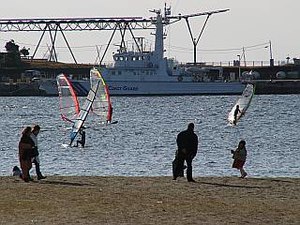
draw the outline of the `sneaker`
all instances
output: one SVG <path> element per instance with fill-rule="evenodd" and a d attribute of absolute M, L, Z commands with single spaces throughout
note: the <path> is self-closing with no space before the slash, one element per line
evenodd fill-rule
<path fill-rule="evenodd" d="M 247 175 L 246 171 L 240 178 L 245 178 Z"/>
<path fill-rule="evenodd" d="M 193 183 L 197 182 L 193 179 L 189 180 L 187 181 L 189 182 L 193 182 Z"/>
<path fill-rule="evenodd" d="M 36 179 L 41 180 L 42 179 L 46 179 L 48 177 L 44 176 L 40 176 Z"/>

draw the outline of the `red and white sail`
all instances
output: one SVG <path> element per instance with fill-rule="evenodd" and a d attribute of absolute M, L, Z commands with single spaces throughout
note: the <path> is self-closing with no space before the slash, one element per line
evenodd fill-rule
<path fill-rule="evenodd" d="M 101 74 L 97 69 L 94 68 L 90 70 L 90 78 L 91 88 L 94 84 L 99 83 L 99 86 L 97 90 L 95 99 L 92 106 L 92 112 L 96 114 L 96 115 L 100 117 L 100 122 L 111 121 L 112 113 L 112 106 L 109 92 L 108 87 L 103 78 Z"/>
<path fill-rule="evenodd" d="M 62 119 L 65 121 L 70 122 L 74 122 L 78 115 L 80 110 L 78 99 L 76 94 L 68 78 L 63 74 L 59 74 L 56 79 L 57 81 L 58 90 L 59 96 L 59 106 L 61 114 Z"/>

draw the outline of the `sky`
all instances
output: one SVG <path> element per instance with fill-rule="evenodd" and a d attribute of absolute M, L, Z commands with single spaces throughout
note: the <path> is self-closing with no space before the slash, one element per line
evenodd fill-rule
<path fill-rule="evenodd" d="M 77 18 L 141 16 L 148 18 L 155 15 L 148 10 L 155 9 L 163 9 L 165 3 L 171 7 L 172 15 L 187 14 L 224 9 L 229 9 L 228 12 L 212 15 L 209 20 L 197 47 L 197 60 L 203 62 L 227 62 L 235 60 L 244 53 L 246 61 L 268 61 L 271 53 L 275 61 L 286 61 L 286 57 L 295 58 L 300 58 L 300 28 L 299 24 L 300 18 L 300 0 L 163 0 L 84 0 L 53 0 L 49 1 L 37 0 L 10 0 L 1 5 L 0 19 L 48 18 Z M 78 63 L 97 63 L 97 46 L 101 56 L 110 36 L 110 31 L 76 31 L 65 33 Z M 180 62 L 193 62 L 193 47 L 186 24 L 183 20 L 166 28 L 167 36 L 165 40 L 165 56 L 176 59 Z M 38 32 L 0 32 L 0 51 L 5 51 L 4 47 L 6 42 L 12 39 L 21 47 L 30 48 L 31 55 L 42 33 Z M 58 60 L 62 62 L 74 62 L 61 36 L 59 36 L 56 46 L 58 51 Z M 198 35 L 203 25 L 205 17 L 190 19 L 194 36 Z M 47 47 L 50 42 L 49 38 L 44 38 L 36 58 L 42 58 L 47 56 Z M 154 46 L 154 37 L 150 33 L 150 29 L 136 34 L 138 36 L 144 36 Z M 116 46 L 112 44 L 105 59 L 106 62 L 112 62 L 111 54 L 116 51 Z M 114 37 L 113 44 L 117 44 L 119 39 Z M 271 40 L 271 52 L 269 42 Z"/>

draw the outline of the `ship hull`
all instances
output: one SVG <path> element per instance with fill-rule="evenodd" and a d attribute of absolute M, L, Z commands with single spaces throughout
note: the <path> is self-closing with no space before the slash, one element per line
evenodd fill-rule
<path fill-rule="evenodd" d="M 241 94 L 244 89 L 245 85 L 239 82 L 176 82 L 168 81 L 164 82 L 162 81 L 158 82 L 150 81 L 146 82 L 120 81 L 105 81 L 108 85 L 109 91 L 111 96 L 128 96 L 151 95 L 222 95 L 237 94 Z M 71 82 L 73 86 L 76 93 L 80 96 L 86 96 L 90 88 L 90 84 L 89 81 L 77 80 L 72 80 Z M 58 95 L 57 87 L 56 86 L 55 81 L 48 80 L 40 84 L 40 89 L 43 90 L 45 95 Z"/>
<path fill-rule="evenodd" d="M 210 82 L 203 83 L 189 82 L 142 82 L 144 83 L 138 82 L 119 82 L 113 81 L 115 82 L 107 82 L 109 86 L 109 90 L 112 95 L 192 95 L 227 94 L 239 94 L 243 92 L 244 86 L 243 84 L 236 82 L 232 83 Z"/>

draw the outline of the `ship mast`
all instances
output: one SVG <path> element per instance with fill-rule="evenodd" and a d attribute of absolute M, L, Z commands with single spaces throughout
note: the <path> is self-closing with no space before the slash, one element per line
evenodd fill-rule
<path fill-rule="evenodd" d="M 156 22 L 156 26 L 155 43 L 155 49 L 154 53 L 157 60 L 162 60 L 163 58 L 164 47 L 163 40 L 163 31 L 162 16 L 160 10 L 157 10 L 156 13 L 157 13 Z"/>

